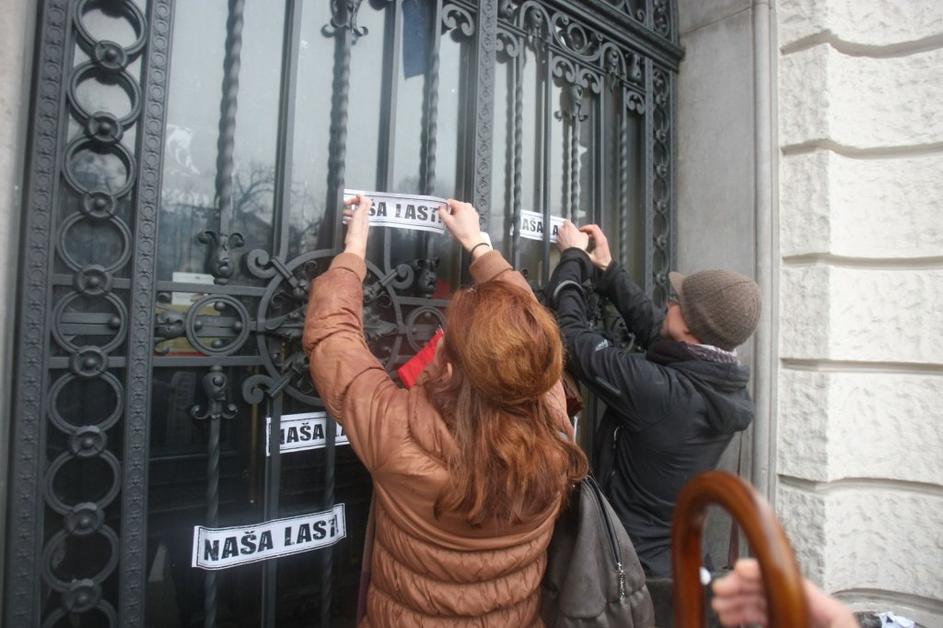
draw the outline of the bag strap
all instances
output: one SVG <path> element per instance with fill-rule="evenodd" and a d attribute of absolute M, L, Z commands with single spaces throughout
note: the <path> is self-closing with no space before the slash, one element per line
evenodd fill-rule
<path fill-rule="evenodd" d="M 367 612 L 367 598 L 371 580 L 373 547 L 375 539 L 375 503 L 376 499 L 375 492 L 371 499 L 368 515 L 364 541 L 361 571 L 359 583 L 357 608 L 356 611 L 356 620 L 359 625 L 366 616 Z"/>

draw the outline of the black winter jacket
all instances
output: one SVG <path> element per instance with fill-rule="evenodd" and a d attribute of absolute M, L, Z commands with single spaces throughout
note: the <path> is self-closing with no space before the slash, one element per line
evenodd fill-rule
<path fill-rule="evenodd" d="M 671 576 L 670 529 L 673 510 L 680 490 L 691 477 L 715 467 L 735 432 L 745 429 L 756 414 L 748 392 L 749 369 L 729 354 L 698 345 L 662 339 L 660 333 L 665 311 L 655 308 L 652 302 L 615 262 L 602 272 L 596 270 L 583 250 L 572 248 L 564 252 L 545 291 L 561 327 L 567 351 L 567 368 L 608 407 L 597 435 L 596 473 L 632 540 L 648 576 Z M 584 285 L 589 283 L 613 304 L 645 354 L 629 353 L 613 345 L 589 323 Z"/>

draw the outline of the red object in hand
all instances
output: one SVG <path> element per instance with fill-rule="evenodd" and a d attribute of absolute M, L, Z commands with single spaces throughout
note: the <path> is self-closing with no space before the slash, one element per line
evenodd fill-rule
<path fill-rule="evenodd" d="M 399 378 L 407 388 L 413 387 L 424 370 L 434 359 L 437 345 L 444 335 L 443 329 L 439 329 L 436 333 L 420 351 L 412 358 L 400 367 L 397 371 Z"/>

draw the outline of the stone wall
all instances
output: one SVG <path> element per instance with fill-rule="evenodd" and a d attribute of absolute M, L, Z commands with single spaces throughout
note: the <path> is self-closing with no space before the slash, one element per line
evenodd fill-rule
<path fill-rule="evenodd" d="M 937 0 L 780 0 L 778 4 L 778 56 L 780 300 L 777 455 L 777 507 L 808 575 L 858 608 L 895 609 L 930 626 L 943 625 L 943 76 L 943 4 Z"/>
<path fill-rule="evenodd" d="M 19 222 L 21 211 L 23 164 L 27 128 L 31 61 L 35 23 L 35 4 L 30 0 L 3 0 L 0 4 L 0 300 L 0 409 L 0 416 L 5 417 L 0 423 L 0 451 L 7 452 L 10 423 L 6 418 L 10 416 L 10 387 L 12 376 L 17 257 L 19 249 Z M 0 472 L 0 565 L 4 564 L 5 514 L 7 482 L 5 455 Z M 3 591 L 3 574 L 0 570 L 0 591 Z M 0 617 L 4 601 L 0 595 Z"/>

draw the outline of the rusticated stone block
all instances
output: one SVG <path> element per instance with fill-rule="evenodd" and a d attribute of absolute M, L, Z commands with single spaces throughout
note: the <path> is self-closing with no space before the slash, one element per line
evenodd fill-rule
<path fill-rule="evenodd" d="M 783 147 L 814 141 L 830 140 L 842 145 L 859 148 L 922 145 L 943 141 L 943 109 L 937 104 L 943 100 L 943 50 L 939 49 L 900 57 L 872 58 L 842 54 L 825 43 L 781 58 L 779 70 L 780 82 L 780 140 Z"/>
<path fill-rule="evenodd" d="M 780 216 L 781 236 L 781 252 L 785 256 L 821 253 L 860 258 L 911 258 L 943 255 L 943 225 L 938 206 L 943 197 L 943 155 L 937 153 L 918 157 L 875 159 L 858 159 L 846 157 L 827 150 L 818 150 L 813 152 L 782 157 L 782 188 Z"/>
<path fill-rule="evenodd" d="M 943 381 L 938 375 L 862 372 L 819 372 L 783 368 L 779 377 L 778 471 L 786 475 L 816 481 L 828 481 L 846 478 L 881 478 L 943 485 L 943 403 Z"/>
<path fill-rule="evenodd" d="M 777 8 L 779 19 L 779 44 L 785 46 L 809 36 L 829 32 L 841 40 L 867 46 L 883 46 L 920 40 L 943 32 L 943 4 L 936 0 L 909 0 L 899 1 L 877 0 L 780 0 Z"/>
<path fill-rule="evenodd" d="M 943 269 L 875 269 L 867 267 L 842 267 L 823 264 L 785 265 L 781 272 L 780 291 L 781 312 L 780 353 L 781 358 L 940 364 L 943 353 Z"/>
<path fill-rule="evenodd" d="M 793 543 L 804 572 L 829 592 L 854 589 L 874 589 L 938 599 L 943 589 L 943 495 L 897 488 L 892 484 L 875 485 L 845 485 L 813 490 L 787 485 L 779 486 L 777 510 Z"/>

